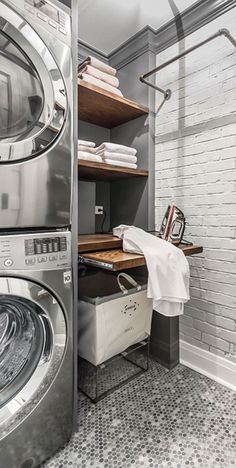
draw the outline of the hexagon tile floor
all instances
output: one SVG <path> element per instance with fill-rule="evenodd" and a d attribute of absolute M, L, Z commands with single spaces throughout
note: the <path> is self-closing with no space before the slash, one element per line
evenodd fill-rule
<path fill-rule="evenodd" d="M 181 365 L 177 366 L 174 370 L 168 371 L 155 362 L 151 361 L 150 370 L 121 388 L 94 406 L 86 397 L 79 395 L 79 431 L 73 437 L 69 444 L 42 467 L 46 468 L 137 468 L 188 468 L 227 468 L 236 466 L 236 394 L 211 380 Z"/>

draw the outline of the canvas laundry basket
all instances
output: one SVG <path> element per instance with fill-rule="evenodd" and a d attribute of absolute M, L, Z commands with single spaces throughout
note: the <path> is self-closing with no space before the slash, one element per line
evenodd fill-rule
<path fill-rule="evenodd" d="M 125 273 L 120 273 L 116 279 L 113 275 L 112 279 L 116 287 L 113 286 L 113 293 L 107 294 L 108 287 L 105 279 L 99 283 L 90 279 L 90 288 L 92 282 L 95 289 L 93 293 L 93 297 L 87 295 L 79 300 L 78 307 L 78 350 L 80 356 L 95 365 L 101 364 L 110 358 L 120 353 L 130 346 L 141 341 L 150 335 L 152 315 L 152 300 L 147 297 L 147 286 L 138 284 L 133 278 Z M 123 279 L 131 285 L 131 289 L 127 289 L 121 282 Z M 101 290 L 104 287 L 106 291 L 104 296 Z"/>

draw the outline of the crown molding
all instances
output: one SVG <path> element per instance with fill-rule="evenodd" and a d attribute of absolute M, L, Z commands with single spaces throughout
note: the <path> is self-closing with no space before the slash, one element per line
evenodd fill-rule
<path fill-rule="evenodd" d="M 97 49 L 80 40 L 78 42 L 79 59 L 82 60 L 88 55 L 92 55 L 115 67 L 118 70 L 142 55 L 147 52 L 151 52 L 156 55 L 172 45 L 228 11 L 236 6 L 235 0 L 201 0 L 180 14 L 176 16 L 167 23 L 157 30 L 155 30 L 151 27 L 147 26 L 141 30 L 109 54 L 105 54 Z M 181 28 L 178 28 L 178 21 L 181 22 Z"/>
<path fill-rule="evenodd" d="M 149 51 L 155 52 L 155 39 L 156 31 L 152 28 L 150 26 L 146 26 L 141 30 L 108 55 L 109 63 L 117 69 L 123 68 L 126 65 L 140 56 Z"/>
<path fill-rule="evenodd" d="M 84 60 L 84 59 L 90 55 L 91 55 L 101 60 L 106 63 L 110 62 L 109 61 L 109 56 L 97 49 L 92 46 L 84 41 L 83 41 L 79 39 L 78 42 L 78 56 L 79 62 Z"/>
<path fill-rule="evenodd" d="M 155 33 L 155 52 L 158 54 L 178 41 L 191 34 L 202 27 L 236 6 L 235 0 L 200 0 L 182 13 L 174 17 L 171 21 L 167 23 Z M 180 23 L 181 20 L 181 28 L 178 28 L 178 22 Z"/>

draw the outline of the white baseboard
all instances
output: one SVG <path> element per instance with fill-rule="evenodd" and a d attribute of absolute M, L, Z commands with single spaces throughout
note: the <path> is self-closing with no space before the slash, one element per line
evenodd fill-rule
<path fill-rule="evenodd" d="M 215 355 L 210 352 L 197 347 L 186 342 L 180 339 L 180 363 L 212 379 L 236 392 L 236 364 L 220 356 Z"/>

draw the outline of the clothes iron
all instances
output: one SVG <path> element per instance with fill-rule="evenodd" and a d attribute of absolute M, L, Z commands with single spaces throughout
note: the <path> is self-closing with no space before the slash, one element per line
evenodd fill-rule
<path fill-rule="evenodd" d="M 185 217 L 183 213 L 175 204 L 168 205 L 168 207 L 162 221 L 161 226 L 159 233 L 161 238 L 168 241 L 173 242 L 178 244 L 182 241 L 185 229 Z"/>

